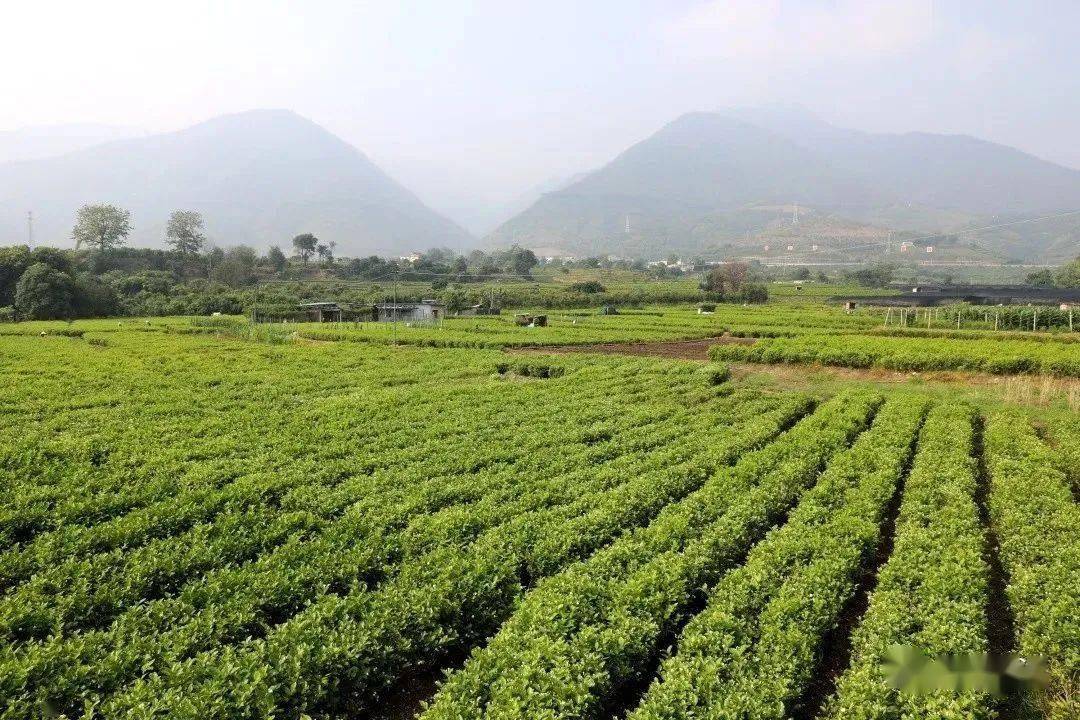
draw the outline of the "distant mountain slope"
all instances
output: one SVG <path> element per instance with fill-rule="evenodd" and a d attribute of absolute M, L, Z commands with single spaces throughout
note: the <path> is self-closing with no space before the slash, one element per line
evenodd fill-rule
<path fill-rule="evenodd" d="M 761 206 L 800 204 L 855 221 L 926 232 L 956 230 L 990 216 L 1018 217 L 1080 209 L 1080 172 L 1044 161 L 1014 149 L 968 137 L 912 133 L 898 135 L 874 134 L 836 128 L 804 111 L 766 109 L 685 114 L 571 186 L 547 194 L 522 213 L 505 223 L 488 238 L 491 243 L 519 242 L 562 247 L 571 252 L 649 253 L 659 256 L 668 250 L 694 250 L 733 243 L 764 226 L 754 224 Z M 1035 242 L 1026 254 L 1037 253 L 1042 246 Z"/>
<path fill-rule="evenodd" d="M 160 246 L 169 213 L 176 209 L 193 209 L 204 213 L 209 238 L 219 244 L 245 243 L 258 247 L 287 246 L 294 235 L 311 231 L 324 241 L 336 241 L 339 254 L 393 253 L 437 245 L 461 246 L 470 240 L 466 231 L 431 210 L 372 163 L 360 151 L 306 119 L 285 110 L 261 110 L 216 118 L 179 132 L 112 142 L 52 159 L 0 164 L 0 242 L 21 241 L 25 234 L 25 212 L 34 210 L 36 241 L 67 246 L 76 208 L 87 202 L 111 202 L 132 211 L 135 229 L 129 244 Z"/>

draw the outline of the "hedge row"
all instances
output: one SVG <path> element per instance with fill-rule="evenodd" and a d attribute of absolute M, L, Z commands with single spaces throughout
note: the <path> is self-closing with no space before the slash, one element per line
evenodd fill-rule
<path fill-rule="evenodd" d="M 782 440 L 744 458 L 682 502 L 669 507 L 650 525 L 619 540 L 615 545 L 539 585 L 484 649 L 475 652 L 462 670 L 449 678 L 423 716 L 425 720 L 457 720 L 486 717 L 530 717 L 563 718 L 596 716 L 658 651 L 664 637 L 690 608 L 697 590 L 729 570 L 814 481 L 823 466 L 865 428 L 882 399 L 871 394 L 849 393 L 829 401 L 813 416 L 799 424 Z"/>
<path fill-rule="evenodd" d="M 1017 621 L 1019 653 L 1025 656 L 1042 656 L 1048 660 L 1052 679 L 1050 687 L 1031 699 L 1048 719 L 1069 720 L 1080 717 L 1080 509 L 1071 494 L 1069 481 L 1056 465 L 1052 451 L 1044 445 L 1025 418 L 1012 412 L 991 415 L 986 428 L 987 467 L 991 478 L 990 510 L 1008 580 L 1006 592 Z"/>
<path fill-rule="evenodd" d="M 312 599 L 297 613 L 253 640 L 183 656 L 102 703 L 105 716 L 134 718 L 164 715 L 173 718 L 296 716 L 300 711 L 367 707 L 408 668 L 431 663 L 449 651 L 474 642 L 491 633 L 511 611 L 540 567 L 555 570 L 607 543 L 625 529 L 648 522 L 662 508 L 699 487 L 711 471 L 706 460 L 695 451 L 652 471 L 628 470 L 625 483 L 608 492 L 586 493 L 572 505 L 528 512 L 482 534 L 473 542 L 443 544 L 397 567 L 394 576 L 375 588 L 351 587 Z M 806 409 L 805 401 L 752 419 L 717 435 L 729 461 L 773 437 Z"/>
<path fill-rule="evenodd" d="M 745 564 L 729 574 L 711 591 L 707 608 L 687 625 L 677 643 L 678 652 L 662 664 L 659 679 L 653 682 L 639 708 L 628 716 L 633 720 L 687 720 L 700 717 L 786 718 L 809 684 L 815 670 L 823 638 L 836 623 L 846 601 L 853 596 L 862 571 L 878 547 L 887 506 L 897 490 L 927 409 L 927 400 L 914 398 L 889 401 L 877 416 L 871 429 L 860 437 L 851 450 L 836 458 L 791 514 L 786 524 L 772 533 L 751 551 Z"/>
<path fill-rule="evenodd" d="M 894 691 L 887 683 L 880 664 L 891 645 L 913 646 L 932 658 L 947 653 L 986 652 L 987 646 L 988 572 L 983 559 L 985 538 L 976 503 L 977 469 L 973 456 L 975 414 L 971 408 L 958 404 L 944 404 L 932 409 L 921 432 L 918 449 L 901 501 L 892 554 L 881 569 L 866 612 L 852 638 L 852 664 L 838 680 L 836 695 L 827 702 L 823 720 L 879 720 L 883 718 L 939 718 L 943 720 L 974 720 L 992 717 L 988 696 L 971 692 L 934 691 L 928 695 Z"/>
<path fill-rule="evenodd" d="M 985 372 L 993 374 L 1022 374 L 1039 373 L 1080 378 L 1080 344 L 1019 341 L 997 341 L 986 339 L 959 339 L 839 335 L 808 334 L 793 338 L 763 339 L 752 345 L 729 344 L 712 346 L 709 351 L 712 360 L 733 360 L 762 363 L 786 363 L 817 364 L 858 368 L 878 367 L 903 371 L 959 370 Z"/>
<path fill-rule="evenodd" d="M 84 699 L 98 698 L 137 677 L 219 644 L 238 641 L 292 615 L 327 592 L 346 591 L 395 572 L 395 564 L 404 558 L 421 556 L 440 543 L 459 543 L 524 513 L 565 506 L 572 516 L 580 492 L 595 492 L 597 498 L 631 478 L 676 464 L 695 452 L 700 442 L 678 442 L 678 428 L 662 423 L 652 426 L 656 411 L 621 418 L 609 432 L 579 434 L 582 444 L 568 446 L 566 457 L 539 454 L 498 472 L 470 472 L 460 477 L 436 476 L 428 482 L 403 483 L 399 492 L 323 491 L 310 503 L 297 498 L 301 505 L 320 510 L 322 525 L 310 540 L 298 535 L 253 563 L 218 553 L 227 563 L 198 581 L 181 586 L 176 594 L 137 604 L 129 603 L 130 584 L 106 580 L 95 589 L 112 588 L 109 606 L 123 611 L 107 630 L 52 636 L 42 645 L 30 645 L 2 665 L 5 688 L 27 700 L 15 705 L 2 717 L 22 717 L 36 696 L 62 708 L 77 706 Z M 782 403 L 741 391 L 720 402 L 718 410 L 733 423 L 763 416 L 775 422 L 804 411 L 806 401 Z M 71 601 L 48 601 L 43 607 L 69 611 Z M 148 556 L 149 566 L 162 567 L 155 554 Z M 129 564 L 136 571 L 145 576 L 137 562 Z M 599 471 L 594 463 L 605 463 Z"/>

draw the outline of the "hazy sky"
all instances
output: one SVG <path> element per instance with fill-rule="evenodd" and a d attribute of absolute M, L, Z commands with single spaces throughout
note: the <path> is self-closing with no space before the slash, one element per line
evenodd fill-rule
<path fill-rule="evenodd" d="M 467 222 L 545 182 L 595 167 L 683 112 L 749 104 L 800 103 L 837 125 L 884 131 L 923 130 L 974 134 L 1080 168 L 1080 3 L 1075 0 L 939 0 L 680 0 L 406 1 L 142 0 L 0 0 L 0 129 L 74 122 L 120 124 L 154 131 L 180 128 L 218 114 L 262 107 L 292 108 L 352 142 L 436 208 Z"/>

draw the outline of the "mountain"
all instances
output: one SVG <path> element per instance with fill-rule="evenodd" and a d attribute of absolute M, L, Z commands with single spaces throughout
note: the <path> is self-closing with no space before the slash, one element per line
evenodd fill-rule
<path fill-rule="evenodd" d="M 309 231 L 324 241 L 336 241 L 338 255 L 389 254 L 436 246 L 463 247 L 471 237 L 457 225 L 426 207 L 416 196 L 386 175 L 358 150 L 307 119 L 285 110 L 259 110 L 215 118 L 178 132 L 114 141 L 58 157 L 0 164 L 0 243 L 21 242 L 26 234 L 26 210 L 33 210 L 35 242 L 68 246 L 76 209 L 84 203 L 108 202 L 132 211 L 134 230 L 127 243 L 140 246 L 161 246 L 169 213 L 179 208 L 202 212 L 209 240 L 220 245 L 245 243 L 262 249 L 274 244 L 288 248 L 292 236 Z"/>
<path fill-rule="evenodd" d="M 701 252 L 760 244 L 757 236 L 792 214 L 795 203 L 830 218 L 829 227 L 876 225 L 886 238 L 889 229 L 917 233 L 955 232 L 980 225 L 1080 209 L 1080 173 L 1007 147 L 970 137 L 924 133 L 876 134 L 834 127 L 805 111 L 786 107 L 686 114 L 630 148 L 603 167 L 559 191 L 548 193 L 526 210 L 502 225 L 488 239 L 492 244 L 518 243 L 560 247 L 569 252 L 664 256 L 668 251 Z M 980 236 L 983 254 L 1035 256 L 1048 247 L 1069 249 L 1073 242 L 1022 231 L 1021 236 L 1032 236 L 1031 244 Z"/>
<path fill-rule="evenodd" d="M 63 124 L 65 125 L 38 126 L 9 131 L 0 131 L 0 163 L 15 161 L 39 159 L 68 153 L 106 142 L 135 136 L 141 133 L 131 128 L 99 124 Z"/>

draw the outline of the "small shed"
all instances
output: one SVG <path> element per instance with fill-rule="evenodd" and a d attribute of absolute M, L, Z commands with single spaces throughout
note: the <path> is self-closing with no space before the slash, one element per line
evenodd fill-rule
<path fill-rule="evenodd" d="M 336 302 L 310 302 L 297 305 L 298 312 L 309 322 L 341 322 L 343 310 Z"/>
<path fill-rule="evenodd" d="M 445 315 L 445 306 L 434 301 L 425 300 L 417 303 L 391 303 L 375 304 L 374 309 L 374 317 L 377 322 L 434 322 L 442 319 Z"/>

